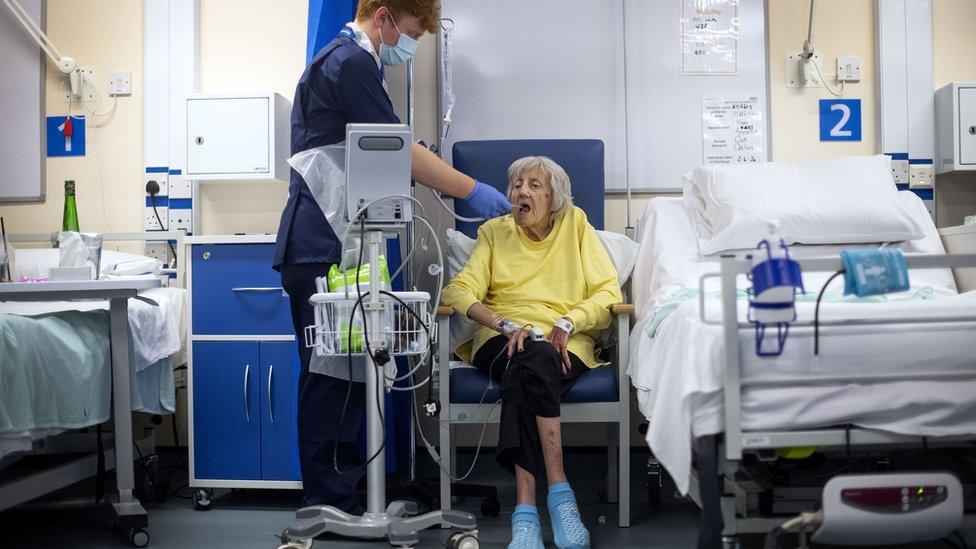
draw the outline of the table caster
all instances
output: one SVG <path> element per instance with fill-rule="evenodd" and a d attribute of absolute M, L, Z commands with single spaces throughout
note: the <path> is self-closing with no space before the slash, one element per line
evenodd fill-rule
<path fill-rule="evenodd" d="M 454 534 L 450 537 L 445 545 L 446 549 L 479 549 L 480 545 L 477 536 L 477 532 L 459 532 Z"/>
<path fill-rule="evenodd" d="M 133 528 L 128 531 L 128 535 L 129 543 L 135 547 L 143 548 L 147 546 L 149 542 L 149 534 L 144 530 L 140 528 Z"/>
<path fill-rule="evenodd" d="M 195 510 L 200 511 L 205 511 L 210 509 L 212 504 L 212 490 L 201 488 L 195 490 L 193 493 L 193 505 Z"/>

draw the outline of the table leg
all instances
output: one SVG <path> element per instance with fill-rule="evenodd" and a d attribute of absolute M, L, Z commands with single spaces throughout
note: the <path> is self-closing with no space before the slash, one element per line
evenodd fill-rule
<path fill-rule="evenodd" d="M 118 494 L 113 506 L 121 528 L 135 528 L 147 525 L 147 513 L 138 500 L 133 496 L 134 480 L 132 419 L 131 412 L 131 388 L 129 354 L 129 330 L 126 298 L 112 298 L 110 302 L 111 353 L 113 389 L 113 412 L 115 435 L 116 478 Z"/>

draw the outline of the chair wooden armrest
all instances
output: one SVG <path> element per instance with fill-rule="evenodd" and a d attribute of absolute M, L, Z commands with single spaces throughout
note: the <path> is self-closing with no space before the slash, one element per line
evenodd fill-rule
<path fill-rule="evenodd" d="M 436 312 L 436 316 L 450 316 L 454 315 L 456 311 L 453 307 L 447 306 L 438 306 Z"/>
<path fill-rule="evenodd" d="M 632 304 L 618 304 L 612 306 L 611 310 L 613 314 L 622 314 L 633 315 L 635 312 L 635 306 Z"/>

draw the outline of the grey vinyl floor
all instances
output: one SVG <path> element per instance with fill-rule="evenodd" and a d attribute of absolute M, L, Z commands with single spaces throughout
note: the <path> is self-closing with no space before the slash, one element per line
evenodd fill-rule
<path fill-rule="evenodd" d="M 172 497 L 149 508 L 150 549 L 197 548 L 274 549 L 278 543 L 277 537 L 293 518 L 298 499 L 297 492 L 248 490 L 234 491 L 223 490 L 216 493 L 212 509 L 196 512 L 189 500 Z M 662 504 L 653 508 L 648 505 L 641 457 L 635 453 L 631 490 L 632 500 L 632 527 L 624 529 L 617 528 L 617 505 L 601 502 L 600 491 L 605 485 L 606 458 L 600 453 L 589 451 L 567 451 L 567 472 L 576 492 L 584 521 L 590 529 L 594 548 L 689 548 L 695 546 L 699 516 L 698 508 L 688 500 L 674 497 L 667 487 Z M 104 509 L 33 509 L 27 508 L 0 513 L 0 548 L 82 548 L 127 547 L 127 542 L 110 526 L 110 517 Z M 480 460 L 470 481 L 497 485 L 502 505 L 501 516 L 486 519 L 479 514 L 481 498 L 466 498 L 455 507 L 477 514 L 479 523 L 479 536 L 482 547 L 506 547 L 510 534 L 510 515 L 514 505 L 514 487 L 512 481 L 489 457 Z M 314 548 L 330 548 L 390 547 L 385 543 L 333 539 L 317 539 Z M 451 531 L 432 529 L 422 533 L 420 547 L 443 547 Z M 544 539 L 548 547 L 554 547 L 547 517 L 543 511 Z M 743 540 L 742 548 L 762 547 L 762 538 Z M 912 547 L 949 548 L 948 544 L 936 543 Z M 80 486 L 75 488 L 82 493 L 91 487 Z M 543 508 L 545 494 L 540 492 L 539 497 Z M 181 482 L 178 470 L 173 481 Z"/>

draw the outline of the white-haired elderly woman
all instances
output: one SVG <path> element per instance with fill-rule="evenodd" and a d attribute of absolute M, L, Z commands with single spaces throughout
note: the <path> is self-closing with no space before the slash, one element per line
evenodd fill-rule
<path fill-rule="evenodd" d="M 561 548 L 589 547 L 589 534 L 580 518 L 578 507 L 563 468 L 560 422 L 560 400 L 581 373 L 598 365 L 594 350 L 594 337 L 611 324 L 610 307 L 623 301 L 615 268 L 584 212 L 573 205 L 569 178 L 563 168 L 547 157 L 526 157 L 515 161 L 508 170 L 508 196 L 513 205 L 513 213 L 485 222 L 480 228 L 471 258 L 443 292 L 443 302 L 481 324 L 472 341 L 457 348 L 458 355 L 489 374 L 501 387 L 501 418 L 496 460 L 516 477 L 518 504 L 512 518 L 512 548 L 542 548 L 541 527 L 535 497 L 536 478 L 544 467 L 549 488 L 548 505 L 556 545 Z M 532 328 L 540 329 L 546 337 L 544 341 L 532 340 Z"/>

